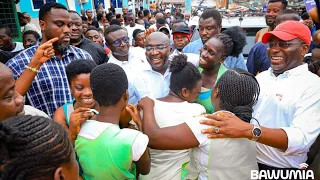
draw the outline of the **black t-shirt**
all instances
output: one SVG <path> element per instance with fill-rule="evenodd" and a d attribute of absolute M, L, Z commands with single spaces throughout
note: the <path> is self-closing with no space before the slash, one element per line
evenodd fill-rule
<path fill-rule="evenodd" d="M 91 55 L 93 59 L 96 63 L 98 65 L 108 62 L 109 58 L 105 52 L 102 46 L 99 45 L 95 43 L 84 37 L 83 38 L 80 44 L 75 47 L 77 47 L 82 49 L 86 51 Z"/>
<path fill-rule="evenodd" d="M 99 24 L 97 20 L 93 20 L 92 23 L 89 23 L 88 21 L 88 26 L 93 26 L 97 28 L 99 28 Z"/>
<path fill-rule="evenodd" d="M 20 52 L 23 50 L 14 52 L 7 51 L 4 51 L 0 50 L 0 62 L 2 62 L 4 64 L 9 60 L 19 53 Z"/>

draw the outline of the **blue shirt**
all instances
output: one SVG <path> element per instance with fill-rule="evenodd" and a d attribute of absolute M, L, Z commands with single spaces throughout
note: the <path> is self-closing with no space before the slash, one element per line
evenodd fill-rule
<path fill-rule="evenodd" d="M 247 67 L 245 64 L 244 57 L 241 53 L 238 57 L 229 56 L 225 59 L 224 63 L 227 68 L 237 68 L 242 69 L 247 71 Z M 190 43 L 186 46 L 184 47 L 183 52 L 186 53 L 192 53 L 200 55 L 200 49 L 202 48 L 203 44 L 201 38 L 198 39 Z"/>
<path fill-rule="evenodd" d="M 262 72 L 266 70 L 270 67 L 270 62 L 267 55 L 266 50 L 267 52 L 267 45 L 262 43 L 263 42 L 258 42 L 253 46 L 248 55 L 248 59 L 246 64 L 249 72 L 255 75 L 259 72 Z"/>
<path fill-rule="evenodd" d="M 54 113 L 58 107 L 73 100 L 70 90 L 65 70 L 66 65 L 72 61 L 76 59 L 92 59 L 91 55 L 85 51 L 81 49 L 71 46 L 69 46 L 67 50 L 63 54 L 62 59 L 59 59 L 55 56 L 43 64 L 39 70 L 39 72 L 34 79 L 27 93 L 27 97 L 31 105 L 36 108 L 47 113 L 51 117 L 53 117 Z M 18 79 L 25 69 L 25 65 L 28 65 L 32 58 L 38 46 L 33 46 L 16 55 L 15 57 L 9 60 L 6 64 L 12 71 L 15 79 Z"/>

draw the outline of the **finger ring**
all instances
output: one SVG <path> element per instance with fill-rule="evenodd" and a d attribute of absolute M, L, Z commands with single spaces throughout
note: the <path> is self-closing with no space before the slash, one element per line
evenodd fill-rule
<path fill-rule="evenodd" d="M 214 129 L 216 134 L 220 133 L 219 132 L 219 127 L 215 127 Z"/>

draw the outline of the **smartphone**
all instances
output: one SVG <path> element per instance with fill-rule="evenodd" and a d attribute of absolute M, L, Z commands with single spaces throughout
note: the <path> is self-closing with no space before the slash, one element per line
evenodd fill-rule
<path fill-rule="evenodd" d="M 96 115 L 100 114 L 99 113 L 98 111 L 94 109 L 90 109 L 89 112 L 91 112 L 95 114 Z"/>

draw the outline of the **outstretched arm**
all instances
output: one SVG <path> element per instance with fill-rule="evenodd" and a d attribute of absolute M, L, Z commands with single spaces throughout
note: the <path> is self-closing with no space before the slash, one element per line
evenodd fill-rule
<path fill-rule="evenodd" d="M 207 115 L 205 116 L 211 120 L 204 120 L 200 121 L 201 124 L 205 124 L 207 125 L 219 127 L 219 133 L 215 133 L 214 128 L 210 128 L 202 130 L 202 133 L 207 134 L 209 138 L 245 138 L 252 139 L 253 137 L 252 133 L 253 125 L 245 122 L 240 119 L 236 116 L 231 114 L 224 113 L 223 116 L 215 115 Z M 259 127 L 261 128 L 261 137 L 256 141 L 258 142 L 278 149 L 285 150 L 288 148 L 288 138 L 286 132 L 282 129 L 275 129 L 263 127 Z"/>
<path fill-rule="evenodd" d="M 149 147 L 154 149 L 167 150 L 178 150 L 187 149 L 199 146 L 199 142 L 187 124 L 185 123 L 175 126 L 163 128 L 160 128 L 157 123 L 154 116 L 153 107 L 154 105 L 152 100 L 146 97 L 140 101 L 138 106 L 143 110 L 143 118 L 142 123 L 143 131 L 149 138 Z"/>

